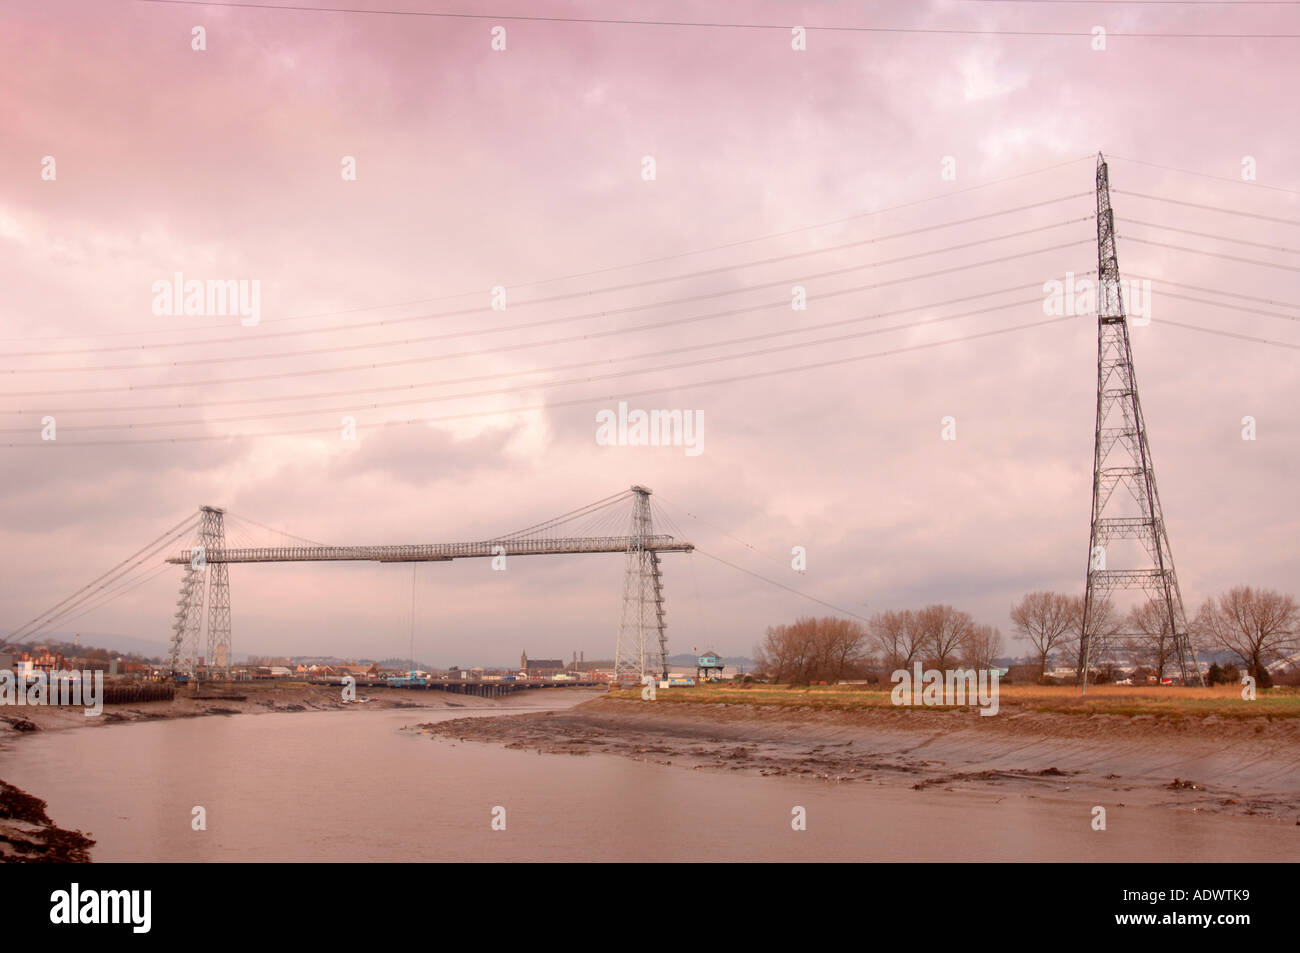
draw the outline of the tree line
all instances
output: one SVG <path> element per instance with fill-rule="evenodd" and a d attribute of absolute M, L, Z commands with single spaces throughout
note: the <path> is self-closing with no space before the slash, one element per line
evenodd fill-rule
<path fill-rule="evenodd" d="M 976 623 L 971 614 L 948 605 L 936 604 L 917 610 L 877 612 L 867 623 L 834 617 L 803 617 L 793 623 L 769 627 L 755 653 L 757 674 L 774 682 L 790 684 L 831 683 L 865 676 L 882 666 L 890 669 L 909 668 L 918 661 L 928 668 L 988 668 L 1004 648 L 1000 630 Z"/>
<path fill-rule="evenodd" d="M 795 685 L 863 678 L 878 670 L 910 669 L 918 661 L 927 669 L 988 668 L 1005 653 L 1002 633 L 996 627 L 977 623 L 970 613 L 945 604 L 933 604 L 921 609 L 881 611 L 864 621 L 832 617 L 801 617 L 794 622 L 769 627 L 755 652 L 756 674 L 774 682 Z M 1240 585 L 1206 600 L 1189 624 L 1189 635 L 1196 652 L 1221 651 L 1231 654 L 1245 671 L 1255 676 L 1261 688 L 1270 685 L 1269 665 L 1300 653 L 1300 607 L 1290 595 Z M 1118 674 L 1118 657 L 1125 656 L 1130 664 L 1160 677 L 1177 672 L 1177 660 L 1166 614 L 1158 602 L 1146 601 L 1123 614 L 1106 598 L 1095 602 L 1087 621 L 1091 665 L 1105 678 Z M 1078 668 L 1084 623 L 1084 597 L 1049 591 L 1027 593 L 1010 610 L 1015 639 L 1026 642 L 1040 678 L 1053 660 Z M 1227 680 L 1227 667 L 1211 671 L 1211 678 Z"/>
<path fill-rule="evenodd" d="M 1195 652 L 1223 651 L 1232 655 L 1262 685 L 1270 684 L 1269 665 L 1300 653 L 1300 609 L 1293 597 L 1272 590 L 1238 586 L 1206 599 L 1188 625 L 1188 633 Z M 1127 613 L 1118 613 L 1108 599 L 1096 602 L 1088 620 L 1091 663 L 1105 674 L 1120 654 L 1159 677 L 1177 670 L 1177 659 L 1167 611 L 1153 599 L 1132 607 Z M 1083 597 L 1039 590 L 1028 594 L 1012 608 L 1011 615 L 1017 638 L 1028 642 L 1034 652 L 1041 675 L 1050 659 L 1057 658 L 1076 668 L 1080 665 L 1080 637 L 1083 626 Z"/>

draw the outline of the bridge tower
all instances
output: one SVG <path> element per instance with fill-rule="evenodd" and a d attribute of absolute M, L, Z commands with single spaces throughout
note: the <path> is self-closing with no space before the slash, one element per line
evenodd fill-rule
<path fill-rule="evenodd" d="M 656 675 L 666 679 L 668 674 L 668 655 L 662 581 L 658 552 L 646 548 L 647 539 L 654 536 L 649 498 L 652 490 L 642 486 L 633 486 L 634 500 L 631 536 L 627 551 L 622 615 L 616 643 L 615 672 L 617 679 L 640 680 L 645 674 Z M 656 634 L 658 642 L 657 650 L 651 640 Z"/>
<path fill-rule="evenodd" d="M 1098 366 L 1091 525 L 1085 599 L 1077 670 L 1082 691 L 1086 692 L 1090 661 L 1099 655 L 1095 631 L 1113 589 L 1142 589 L 1157 611 L 1172 648 L 1173 667 L 1185 683 L 1204 684 L 1191 642 L 1158 492 L 1148 439 L 1139 399 L 1115 243 L 1114 218 L 1110 201 L 1107 164 L 1099 153 L 1096 174 L 1098 273 L 1097 303 L 1098 325 Z M 1107 567 L 1108 545 L 1117 539 L 1139 542 L 1147 557 L 1138 568 Z M 1123 486 L 1127 492 L 1116 495 L 1115 490 Z"/>
<path fill-rule="evenodd" d="M 209 563 L 206 557 L 208 552 L 225 549 L 224 524 L 224 509 L 205 506 L 200 508 L 201 517 L 198 544 L 190 550 L 190 560 L 183 575 L 171 642 L 171 665 L 173 672 L 186 668 L 193 669 L 199 659 L 205 597 L 208 605 L 206 653 L 203 657 L 210 671 L 228 672 L 230 662 L 231 620 L 228 565 L 224 562 Z M 182 657 L 182 649 L 189 653 Z"/>

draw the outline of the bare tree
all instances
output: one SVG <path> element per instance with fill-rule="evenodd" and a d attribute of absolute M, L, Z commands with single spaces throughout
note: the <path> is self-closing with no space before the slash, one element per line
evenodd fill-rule
<path fill-rule="evenodd" d="M 929 605 L 919 613 L 919 621 L 923 636 L 924 650 L 935 667 L 945 670 L 951 667 L 964 652 L 966 643 L 976 627 L 971 614 L 948 605 Z"/>
<path fill-rule="evenodd" d="M 1197 616 L 1194 626 L 1201 638 L 1210 644 L 1234 653 L 1257 678 L 1267 678 L 1267 665 L 1300 651 L 1300 608 L 1292 597 L 1273 591 L 1240 586 L 1205 601 Z"/>
<path fill-rule="evenodd" d="M 911 610 L 901 611 L 891 610 L 875 614 L 869 622 L 868 629 L 872 645 L 880 655 L 882 663 L 893 670 L 910 668 L 921 653 L 924 639 L 924 631 L 917 614 Z"/>
<path fill-rule="evenodd" d="M 1087 617 L 1089 666 L 1101 666 L 1112 661 L 1108 656 L 1112 655 L 1118 645 L 1124 624 L 1124 617 L 1119 614 L 1109 598 L 1098 598 L 1092 605 Z M 1083 642 L 1081 638 L 1084 619 L 1084 596 L 1069 597 L 1071 621 L 1068 637 L 1062 647 L 1075 662 L 1076 667 L 1082 667 Z M 1114 667 L 1107 666 L 1107 672 Z"/>
<path fill-rule="evenodd" d="M 993 660 L 1004 652 L 1003 638 L 999 629 L 988 625 L 976 625 L 966 641 L 962 664 L 980 671 L 993 667 Z"/>
<path fill-rule="evenodd" d="M 1174 640 L 1171 635 L 1167 609 L 1163 604 L 1155 600 L 1147 600 L 1129 610 L 1127 621 L 1130 633 L 1124 644 L 1132 654 L 1136 664 L 1151 667 L 1158 678 L 1163 677 L 1167 665 L 1176 659 Z"/>
<path fill-rule="evenodd" d="M 763 676 L 777 682 L 791 684 L 808 684 L 814 681 L 836 682 L 854 673 L 862 666 L 867 631 L 858 623 L 832 617 L 817 618 L 803 617 L 791 624 L 768 627 L 763 642 L 756 651 L 758 670 Z"/>
<path fill-rule="evenodd" d="M 1077 600 L 1063 594 L 1046 591 L 1036 591 L 1028 594 L 1011 609 L 1010 615 L 1018 638 L 1029 641 L 1038 656 L 1040 675 L 1045 672 L 1047 662 L 1053 652 L 1058 651 L 1069 644 L 1077 613 L 1075 604 Z"/>
<path fill-rule="evenodd" d="M 821 621 L 827 633 L 825 657 L 827 680 L 837 682 L 849 677 L 859 675 L 866 664 L 866 655 L 869 646 L 866 628 L 858 621 L 829 617 Z"/>

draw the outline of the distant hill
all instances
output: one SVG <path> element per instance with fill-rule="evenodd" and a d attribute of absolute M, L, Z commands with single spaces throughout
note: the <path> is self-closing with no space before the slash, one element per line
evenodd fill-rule
<path fill-rule="evenodd" d="M 51 646 L 71 646 L 74 638 L 79 637 L 79 646 L 83 648 L 101 648 L 120 655 L 133 654 L 144 657 L 163 657 L 169 654 L 169 644 L 164 642 L 108 633 L 83 632 L 79 633 L 58 631 L 45 633 L 31 639 L 25 638 L 21 641 Z"/>
<path fill-rule="evenodd" d="M 411 669 L 412 661 L 410 658 L 387 658 L 378 661 L 377 663 L 381 669 L 386 669 L 406 671 Z M 417 659 L 414 666 L 416 670 L 425 671 L 430 671 L 437 668 L 431 664 Z"/>
<path fill-rule="evenodd" d="M 109 657 L 120 657 L 137 660 L 153 660 L 167 655 L 167 647 L 145 640 L 114 636 L 81 635 L 74 648 L 73 640 L 76 634 L 44 634 L 37 638 L 23 639 L 8 643 L 0 638 L 0 647 L 9 646 L 8 650 L 26 651 L 33 652 L 39 647 L 44 646 L 55 652 L 59 652 L 69 657 L 83 655 L 89 652 L 102 651 Z"/>

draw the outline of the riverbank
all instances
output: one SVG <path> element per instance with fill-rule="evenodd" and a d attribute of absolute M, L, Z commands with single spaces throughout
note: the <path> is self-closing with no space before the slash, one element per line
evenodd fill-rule
<path fill-rule="evenodd" d="M 78 831 L 65 830 L 55 825 L 46 812 L 46 802 L 0 780 L 0 862 L 45 862 L 78 863 L 89 862 L 89 851 L 95 842 Z"/>
<path fill-rule="evenodd" d="M 1300 719 L 1263 714 L 1254 718 L 1061 713 L 1020 706 L 986 718 L 975 709 L 906 709 L 876 704 L 835 708 L 691 701 L 687 691 L 669 694 L 673 702 L 645 702 L 621 692 L 599 698 L 565 712 L 442 721 L 418 726 L 432 736 L 568 755 L 610 754 L 698 771 L 721 771 L 932 791 L 1016 793 L 1038 798 L 1070 797 L 1102 805 L 1141 805 L 1202 813 L 1260 817 L 1285 824 L 1300 839 Z"/>
<path fill-rule="evenodd" d="M 0 706 L 0 778 L 4 778 L 4 759 L 21 756 L 18 739 L 37 733 L 133 723 L 232 715 L 332 711 L 336 710 L 367 711 L 399 709 L 442 710 L 496 708 L 498 700 L 451 694 L 440 691 L 416 691 L 378 687 L 358 690 L 358 702 L 343 702 L 341 688 L 300 683 L 238 684 L 203 692 L 180 690 L 172 700 L 105 706 L 100 716 L 87 717 L 83 708 L 47 706 Z M 61 829 L 46 813 L 46 802 L 0 779 L 0 862 L 88 862 L 94 841 L 80 831 Z"/>

